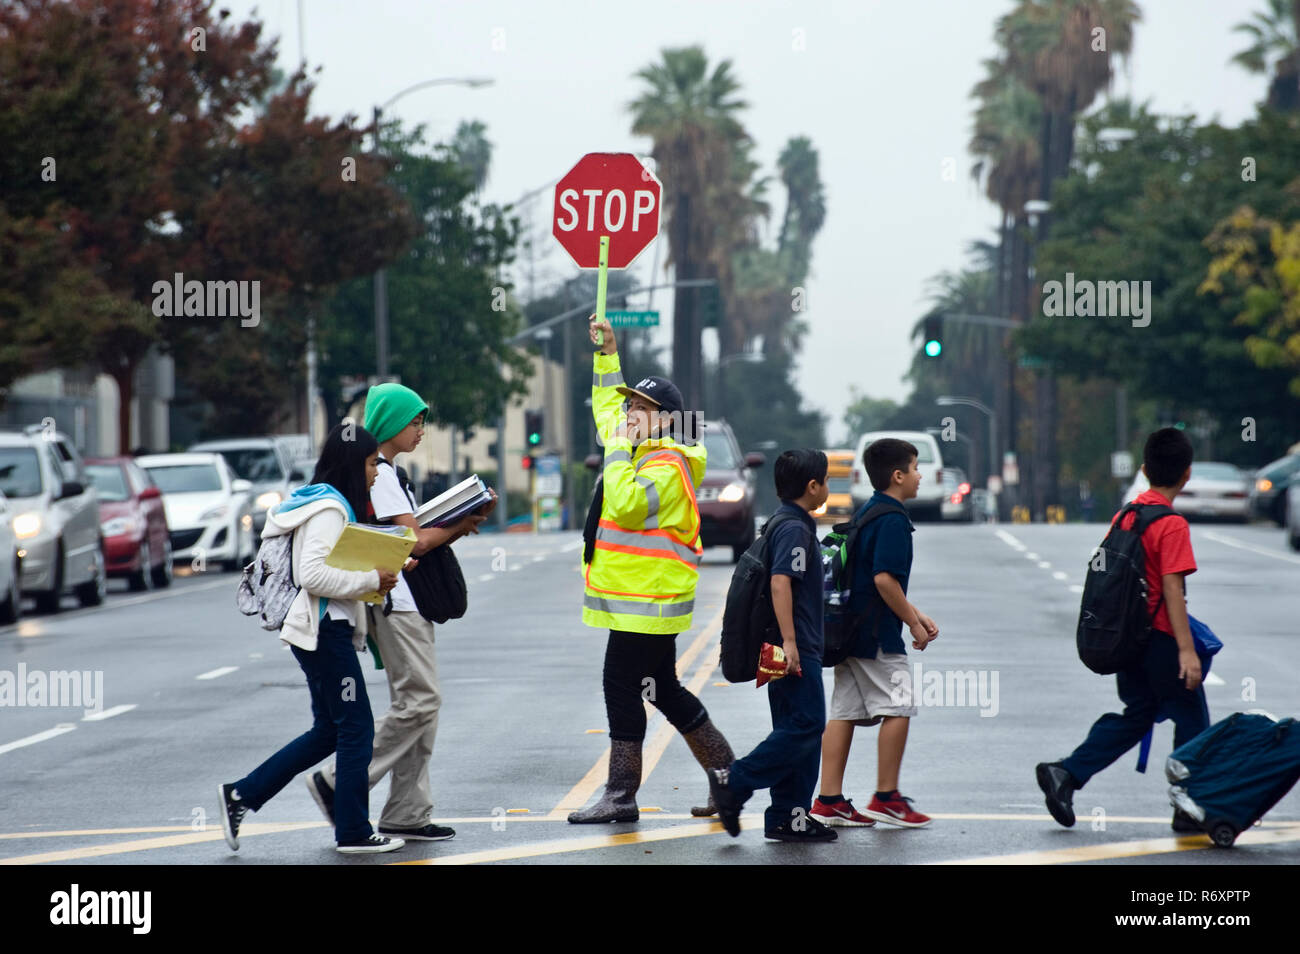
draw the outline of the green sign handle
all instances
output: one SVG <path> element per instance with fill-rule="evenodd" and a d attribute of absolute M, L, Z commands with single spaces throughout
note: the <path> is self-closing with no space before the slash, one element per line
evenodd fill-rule
<path fill-rule="evenodd" d="M 609 245 L 609 236 L 603 234 L 600 238 L 599 251 L 596 317 L 596 322 L 605 321 Z M 598 331 L 596 344 L 603 349 L 603 331 Z"/>

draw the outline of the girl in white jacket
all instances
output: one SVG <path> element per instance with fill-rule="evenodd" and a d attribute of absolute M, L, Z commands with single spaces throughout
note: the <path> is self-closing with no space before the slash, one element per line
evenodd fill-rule
<path fill-rule="evenodd" d="M 357 653 L 364 649 L 364 619 L 358 597 L 373 591 L 388 592 L 396 583 L 396 574 L 380 570 L 346 571 L 327 566 L 324 561 L 348 522 L 365 516 L 369 490 L 377 475 L 377 443 L 370 433 L 348 421 L 335 427 L 326 439 L 310 485 L 298 489 L 268 516 L 263 538 L 293 533 L 292 554 L 293 578 L 301 586 L 281 629 L 280 638 L 288 644 L 306 676 L 312 703 L 313 725 L 239 781 L 219 785 L 225 841 L 237 851 L 239 826 L 247 809 L 257 811 L 297 775 L 335 753 L 337 762 L 334 807 L 337 851 L 348 853 L 388 852 L 403 846 L 403 840 L 375 835 L 369 821 L 367 768 L 371 759 L 374 722 Z"/>

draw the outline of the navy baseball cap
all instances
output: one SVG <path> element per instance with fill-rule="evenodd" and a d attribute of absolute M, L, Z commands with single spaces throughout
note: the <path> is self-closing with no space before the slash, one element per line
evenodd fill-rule
<path fill-rule="evenodd" d="M 668 379 L 657 376 L 647 376 L 639 381 L 633 387 L 621 386 L 616 389 L 626 397 L 637 395 L 657 405 L 661 410 L 669 412 L 682 412 L 684 408 L 683 398 L 677 387 Z"/>

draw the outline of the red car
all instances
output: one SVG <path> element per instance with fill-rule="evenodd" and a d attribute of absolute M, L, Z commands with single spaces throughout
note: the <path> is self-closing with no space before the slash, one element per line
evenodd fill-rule
<path fill-rule="evenodd" d="M 85 460 L 86 472 L 98 492 L 100 522 L 106 570 L 109 577 L 126 577 L 131 590 L 147 590 L 153 586 L 166 588 L 172 580 L 173 569 L 170 537 L 160 491 L 145 471 L 129 457 L 89 459 Z"/>

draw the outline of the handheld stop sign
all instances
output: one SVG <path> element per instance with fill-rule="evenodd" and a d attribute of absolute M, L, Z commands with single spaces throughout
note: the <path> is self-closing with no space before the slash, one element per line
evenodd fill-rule
<path fill-rule="evenodd" d="M 555 186 L 552 234 L 580 269 L 598 269 L 596 321 L 605 320 L 608 269 L 626 269 L 658 235 L 662 202 L 662 184 L 637 156 L 629 153 L 593 153 L 585 155 Z"/>

